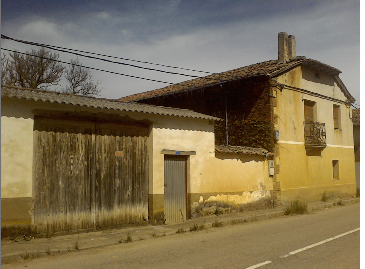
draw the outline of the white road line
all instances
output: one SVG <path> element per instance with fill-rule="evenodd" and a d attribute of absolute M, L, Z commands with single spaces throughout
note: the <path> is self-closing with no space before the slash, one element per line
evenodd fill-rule
<path fill-rule="evenodd" d="M 265 262 L 251 266 L 246 268 L 247 269 L 253 269 L 258 268 L 265 265 L 269 264 L 273 261 L 265 261 Z"/>
<path fill-rule="evenodd" d="M 291 252 L 283 256 L 280 256 L 280 258 L 285 258 L 289 256 L 294 255 L 301 252 L 312 248 L 326 243 L 339 238 L 358 231 L 361 229 L 359 228 L 356 229 L 352 230 L 342 234 L 332 237 L 322 241 L 308 246 Z M 245 268 L 246 269 L 253 269 L 261 267 L 268 264 L 272 263 L 272 261 L 266 261 L 261 263 Z"/>
<path fill-rule="evenodd" d="M 312 248 L 326 243 L 339 238 L 355 232 L 360 230 L 360 228 L 359 228 L 352 230 L 342 234 L 332 237 L 322 241 L 308 246 L 291 252 L 283 256 L 280 256 L 280 258 L 285 258 L 289 256 L 294 255 L 301 252 Z"/>

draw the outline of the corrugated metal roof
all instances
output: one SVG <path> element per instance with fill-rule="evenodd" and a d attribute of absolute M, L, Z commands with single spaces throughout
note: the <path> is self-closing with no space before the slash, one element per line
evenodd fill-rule
<path fill-rule="evenodd" d="M 172 94 L 185 91 L 192 90 L 238 80 L 255 77 L 274 78 L 294 68 L 303 64 L 331 75 L 338 76 L 341 71 L 328 65 L 322 63 L 318 61 L 301 56 L 299 56 L 294 59 L 285 63 L 281 63 L 277 60 L 272 60 L 259 63 L 208 76 L 187 81 L 169 86 L 163 88 L 141 93 L 120 98 L 121 101 L 138 101 L 155 97 Z M 353 98 L 348 92 L 342 83 L 339 87 L 344 87 L 343 91 L 350 99 Z"/>
<path fill-rule="evenodd" d="M 266 156 L 264 157 L 274 156 L 274 154 L 266 150 L 267 149 L 249 147 L 239 146 L 232 146 L 220 145 L 216 145 L 215 148 L 215 152 L 218 153 L 231 153 L 238 154 L 255 155 Z"/>
<path fill-rule="evenodd" d="M 22 99 L 46 102 L 87 107 L 132 112 L 137 112 L 151 114 L 171 116 L 203 119 L 212 120 L 221 120 L 221 119 L 199 113 L 186 109 L 181 109 L 158 106 L 142 104 L 133 102 L 124 102 L 116 100 L 111 100 L 92 97 L 88 97 L 43 90 L 35 89 L 27 89 L 10 86 L 1 86 L 1 96 L 4 97 Z"/>
<path fill-rule="evenodd" d="M 352 117 L 353 125 L 356 126 L 360 126 L 360 109 L 353 109 L 352 112 Z"/>

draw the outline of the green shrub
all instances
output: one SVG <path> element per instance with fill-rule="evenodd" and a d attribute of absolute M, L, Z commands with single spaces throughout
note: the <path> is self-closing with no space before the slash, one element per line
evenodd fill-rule
<path fill-rule="evenodd" d="M 326 192 L 323 192 L 321 196 L 321 200 L 322 202 L 326 202 L 327 201 L 329 197 L 328 197 Z"/>
<path fill-rule="evenodd" d="M 285 215 L 302 214 L 307 213 L 307 204 L 303 202 L 297 200 L 295 201 L 290 203 L 290 205 L 286 207 L 286 209 L 284 213 Z"/>

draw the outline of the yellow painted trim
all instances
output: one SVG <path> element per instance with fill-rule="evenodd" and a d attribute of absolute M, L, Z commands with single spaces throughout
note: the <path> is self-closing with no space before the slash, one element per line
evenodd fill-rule
<path fill-rule="evenodd" d="M 281 144 L 285 144 L 300 145 L 304 145 L 304 142 L 290 141 L 279 140 L 278 143 Z M 348 148 L 353 149 L 354 147 L 354 146 L 338 145 L 328 144 L 325 146 L 331 147 Z"/>
<path fill-rule="evenodd" d="M 300 145 L 304 145 L 304 142 L 292 141 L 287 141 L 279 140 L 278 143 L 283 144 L 289 144 Z"/>
<path fill-rule="evenodd" d="M 337 145 L 327 144 L 328 147 L 333 147 L 348 148 L 352 149 L 355 147 L 353 146 L 349 146 L 341 145 Z"/>

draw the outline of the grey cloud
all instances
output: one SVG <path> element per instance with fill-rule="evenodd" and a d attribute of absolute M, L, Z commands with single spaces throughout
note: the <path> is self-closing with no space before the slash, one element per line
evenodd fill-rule
<path fill-rule="evenodd" d="M 15 11 L 11 16 L 2 16 L 2 32 L 17 38 L 109 54 L 117 56 L 204 70 L 215 72 L 219 72 L 258 62 L 277 58 L 277 33 L 283 31 L 296 36 L 297 42 L 297 54 L 316 59 L 342 70 L 341 77 L 356 99 L 359 94 L 359 22 L 358 1 L 224 1 L 220 0 L 200 1 L 177 1 L 173 0 L 149 1 L 85 1 L 81 4 L 72 1 L 68 4 L 64 1 L 49 1 L 47 5 L 39 6 L 42 1 L 38 0 L 34 3 L 40 7 L 21 11 Z M 95 72 L 95 77 L 103 81 L 104 97 L 113 98 L 166 86 L 162 84 Z M 186 80 L 184 77 L 170 76 L 100 63 L 81 59 L 84 64 L 125 73 L 174 82 Z M 10 1 L 7 0 L 5 6 L 4 15 Z M 67 59 L 73 56 L 61 56 Z M 5 46 L 13 46 L 8 42 Z"/>

